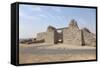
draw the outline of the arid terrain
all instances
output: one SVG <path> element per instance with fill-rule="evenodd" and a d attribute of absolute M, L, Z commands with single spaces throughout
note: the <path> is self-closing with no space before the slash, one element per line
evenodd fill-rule
<path fill-rule="evenodd" d="M 38 43 L 34 44 L 19 44 L 19 62 L 20 64 L 29 63 L 34 63 L 49 62 L 64 61 L 70 61 L 85 60 L 95 60 L 96 58 L 96 47 L 82 46 L 73 45 L 59 44 L 61 43 L 52 45 L 49 44 L 49 45 L 45 43 L 40 44 Z"/>

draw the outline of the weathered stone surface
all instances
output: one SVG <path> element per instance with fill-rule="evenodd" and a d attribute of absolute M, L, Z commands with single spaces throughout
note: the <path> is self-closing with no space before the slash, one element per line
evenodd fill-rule
<path fill-rule="evenodd" d="M 46 32 L 40 32 L 42 33 L 37 33 L 37 38 L 35 39 L 40 40 L 45 39 Z"/>
<path fill-rule="evenodd" d="M 62 43 L 66 44 L 77 45 L 84 46 L 82 45 L 96 46 L 96 36 L 92 33 L 86 28 L 82 29 L 79 29 L 79 28 L 76 21 L 74 19 L 70 21 L 69 26 L 64 28 L 60 28 L 56 29 L 56 28 L 52 26 L 48 26 L 47 31 L 45 32 L 39 33 L 37 34 L 37 38 L 35 39 L 39 40 L 43 40 L 46 42 L 44 43 L 54 44 L 59 43 L 59 39 Z M 57 32 L 57 30 L 61 30 L 61 33 Z"/>
<path fill-rule="evenodd" d="M 48 26 L 47 31 L 48 32 L 56 31 L 56 28 L 52 26 Z"/>
<path fill-rule="evenodd" d="M 63 29 L 63 43 L 67 44 L 78 45 L 82 45 L 81 32 L 82 31 L 78 29 L 74 29 L 66 28 L 68 29 Z"/>
<path fill-rule="evenodd" d="M 82 30 L 82 31 L 84 39 L 85 45 L 94 46 L 96 46 L 96 38 L 95 34 L 91 33 L 90 31 L 85 28 L 83 29 Z"/>
<path fill-rule="evenodd" d="M 56 28 L 52 27 L 54 26 L 49 26 L 47 29 L 46 33 L 45 38 L 46 43 L 53 44 L 55 44 L 57 41 L 57 33 Z"/>
<path fill-rule="evenodd" d="M 72 22 L 69 23 L 69 27 L 64 29 L 63 30 L 63 41 L 65 44 L 78 45 L 82 45 L 82 42 L 81 31 L 78 26 L 76 21 L 74 19 L 70 21 Z"/>
<path fill-rule="evenodd" d="M 73 19 L 72 19 L 69 24 L 69 28 L 75 29 L 75 28 L 79 29 L 79 28 L 76 21 Z"/>

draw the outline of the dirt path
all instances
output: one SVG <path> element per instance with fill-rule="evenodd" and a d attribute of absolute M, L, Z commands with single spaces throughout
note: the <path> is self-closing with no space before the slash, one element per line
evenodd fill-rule
<path fill-rule="evenodd" d="M 79 48 L 75 47 L 67 47 L 63 45 L 61 46 L 55 46 L 45 45 L 41 46 L 37 45 L 39 46 L 20 46 L 19 49 L 19 62 L 22 63 L 34 63 L 47 62 L 62 61 L 69 61 L 84 60 L 89 60 L 96 59 L 96 51 L 95 47 L 77 47 Z"/>

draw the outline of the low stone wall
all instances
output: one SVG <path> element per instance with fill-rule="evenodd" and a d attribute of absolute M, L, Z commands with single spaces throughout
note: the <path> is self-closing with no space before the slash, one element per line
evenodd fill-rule
<path fill-rule="evenodd" d="M 85 44 L 86 45 L 92 46 L 96 46 L 96 39 L 95 35 L 92 34 L 92 33 L 85 30 L 82 30 L 84 38 Z"/>
<path fill-rule="evenodd" d="M 37 33 L 37 38 L 35 39 L 40 40 L 45 39 L 46 33 L 47 32 L 40 32 L 42 33 Z"/>

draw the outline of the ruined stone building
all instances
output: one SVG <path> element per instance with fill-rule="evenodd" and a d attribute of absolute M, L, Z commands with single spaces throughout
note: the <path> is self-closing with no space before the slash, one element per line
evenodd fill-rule
<path fill-rule="evenodd" d="M 68 27 L 62 28 L 60 28 L 56 29 L 56 28 L 52 26 L 48 26 L 47 31 L 45 32 L 38 33 L 36 38 L 34 39 L 37 40 L 44 40 L 45 43 L 54 44 L 61 43 L 65 44 L 78 45 L 82 46 L 86 45 L 95 46 L 96 44 L 96 38 L 95 34 L 91 33 L 87 28 L 80 29 L 78 26 L 76 21 L 75 20 L 71 20 Z"/>

